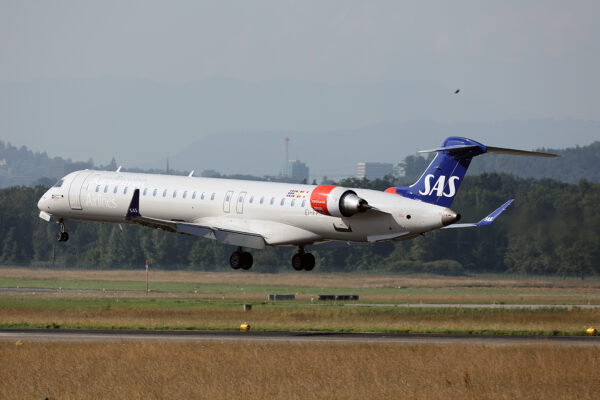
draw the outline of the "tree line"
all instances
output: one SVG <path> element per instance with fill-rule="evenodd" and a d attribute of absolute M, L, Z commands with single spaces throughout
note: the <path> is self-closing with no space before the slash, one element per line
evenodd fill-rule
<path fill-rule="evenodd" d="M 583 180 L 572 184 L 549 180 L 524 179 L 502 174 L 493 173 L 466 177 L 451 208 L 463 215 L 463 221 L 478 221 L 510 198 L 516 199 L 509 209 L 489 227 L 436 231 L 409 241 L 354 245 L 347 248 L 314 251 L 317 261 L 316 270 L 327 272 L 353 271 L 370 272 L 432 272 L 446 274 L 487 273 L 522 273 L 578 276 L 597 275 L 600 271 L 600 185 Z M 204 239 L 192 237 L 136 226 L 77 222 L 71 222 L 69 242 L 56 243 L 57 225 L 38 219 L 37 200 L 48 188 L 43 186 L 28 187 L 17 186 L 0 190 L 0 264 L 70 268 L 142 268 L 147 257 L 153 267 L 165 269 L 229 270 L 229 255 L 235 248 Z M 290 259 L 296 249 L 291 247 L 269 248 L 254 252 L 254 270 L 261 272 L 291 271 Z M 341 180 L 338 184 L 350 187 L 360 187 L 381 190 L 400 183 L 392 177 L 372 181 L 353 179 Z"/>

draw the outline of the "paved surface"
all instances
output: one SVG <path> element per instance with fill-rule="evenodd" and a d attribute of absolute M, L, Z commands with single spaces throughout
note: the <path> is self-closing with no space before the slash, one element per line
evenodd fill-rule
<path fill-rule="evenodd" d="M 251 332 L 223 331 L 163 331 L 141 330 L 83 330 L 49 329 L 0 329 L 0 341 L 47 342 L 97 342 L 142 341 L 185 342 L 205 342 L 209 341 L 224 342 L 294 343 L 386 343 L 409 344 L 447 344 L 456 343 L 486 345 L 534 345 L 589 346 L 600 347 L 600 336 L 586 337 L 543 337 L 509 336 L 421 334 L 327 333 L 313 332 Z"/>

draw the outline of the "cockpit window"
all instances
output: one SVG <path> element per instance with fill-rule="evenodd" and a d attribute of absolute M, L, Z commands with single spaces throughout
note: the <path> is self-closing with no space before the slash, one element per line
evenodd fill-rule
<path fill-rule="evenodd" d="M 61 180 L 60 180 L 54 184 L 54 187 L 61 187 L 64 181 L 62 178 Z"/>

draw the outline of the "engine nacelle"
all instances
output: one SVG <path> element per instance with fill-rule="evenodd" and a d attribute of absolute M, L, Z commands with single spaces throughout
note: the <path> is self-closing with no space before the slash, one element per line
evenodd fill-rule
<path fill-rule="evenodd" d="M 367 201 L 357 196 L 355 192 L 346 188 L 332 185 L 319 185 L 311 192 L 310 202 L 311 206 L 315 211 L 325 215 L 337 217 L 350 217 L 357 213 L 363 212 L 371 208 Z"/>

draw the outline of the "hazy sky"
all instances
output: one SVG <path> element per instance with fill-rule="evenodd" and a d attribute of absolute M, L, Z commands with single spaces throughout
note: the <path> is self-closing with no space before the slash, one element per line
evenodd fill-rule
<path fill-rule="evenodd" d="M 488 104 L 499 112 L 486 112 L 484 117 L 471 112 L 473 120 L 556 118 L 600 119 L 600 44 L 600 1 L 480 1 L 297 1 L 45 1 L 1 0 L 0 5 L 0 84 L 27 84 L 38 80 L 93 79 L 99 78 L 140 79 L 177 86 L 217 78 L 231 78 L 252 83 L 285 81 L 313 83 L 351 88 L 357 85 L 414 82 L 418 87 L 461 88 L 460 96 L 467 96 L 475 104 Z M 17 132 L 23 144 L 31 146 L 40 132 L 28 132 L 25 123 L 16 118 L 8 123 L 0 122 L 0 138 L 15 140 L 8 132 Z M 349 122 L 341 118 L 305 128 L 315 131 L 364 123 L 375 123 L 374 118 Z M 238 128 L 227 124 L 206 126 L 207 134 Z M 429 115 L 416 114 L 415 118 L 453 119 L 435 110 Z M 246 125 L 250 131 L 274 128 L 257 122 Z M 282 122 L 280 127 L 292 130 L 305 129 L 291 121 L 288 125 Z M 391 120 L 411 117 L 390 113 L 378 118 Z M 454 119 L 470 120 L 468 109 Z M 60 125 L 64 118 L 59 115 L 51 122 Z"/>

